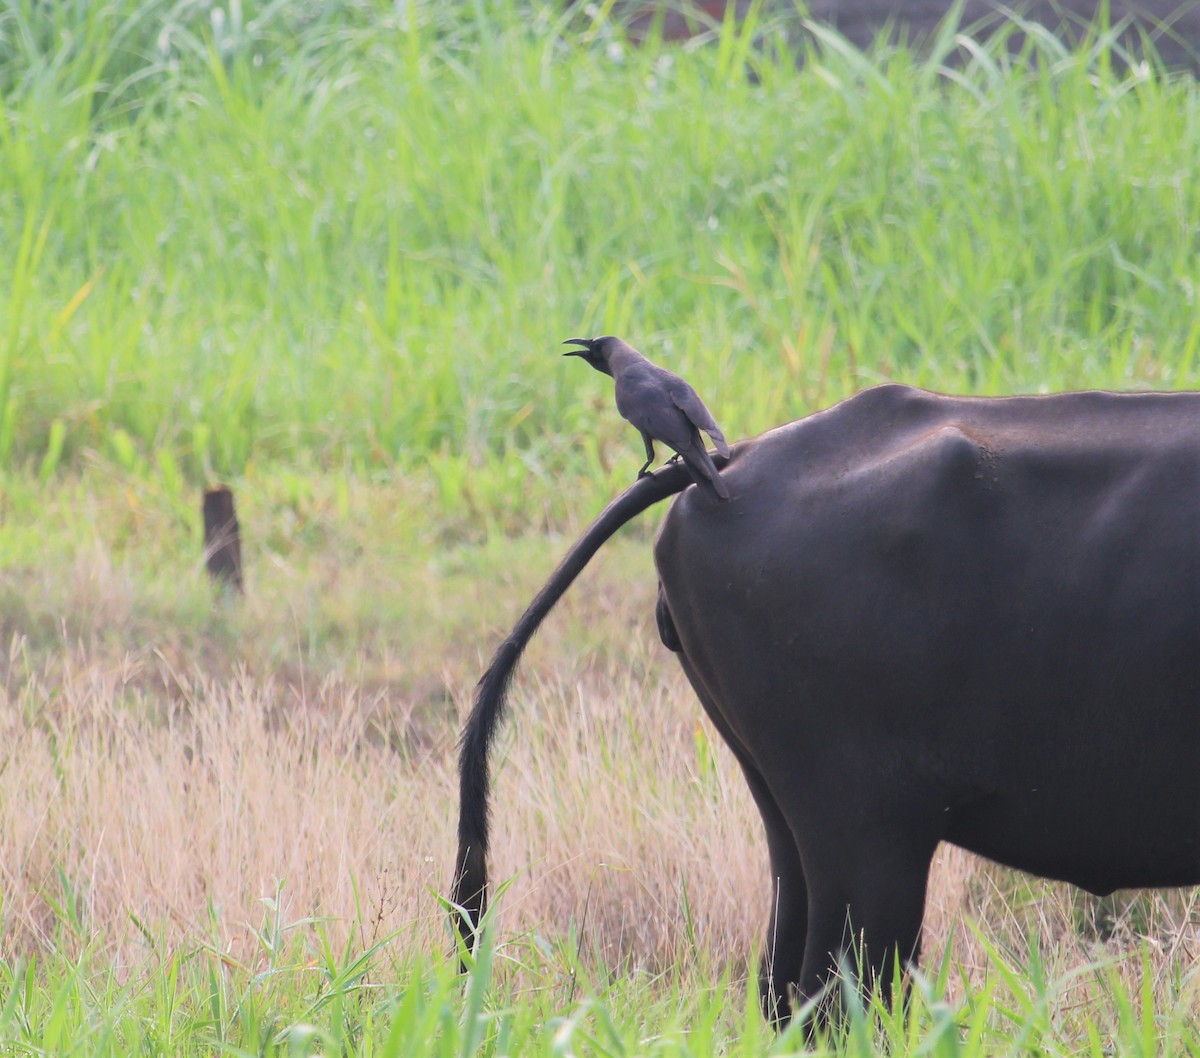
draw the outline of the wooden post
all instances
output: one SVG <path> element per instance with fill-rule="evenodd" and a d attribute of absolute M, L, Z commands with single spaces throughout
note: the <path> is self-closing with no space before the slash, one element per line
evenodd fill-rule
<path fill-rule="evenodd" d="M 215 486 L 205 490 L 203 502 L 204 536 L 205 540 L 204 553 L 207 570 L 215 583 L 222 587 L 231 587 L 240 594 L 244 591 L 240 545 L 240 533 L 231 489 L 226 486 Z"/>

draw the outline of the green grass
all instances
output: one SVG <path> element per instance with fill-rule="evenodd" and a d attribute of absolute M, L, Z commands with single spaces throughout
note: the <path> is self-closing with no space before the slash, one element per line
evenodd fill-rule
<path fill-rule="evenodd" d="M 386 941 L 364 949 L 331 947 L 317 922 L 283 920 L 277 900 L 265 897 L 258 956 L 251 965 L 229 958 L 214 943 L 165 954 L 152 971 L 130 977 L 117 968 L 99 966 L 86 952 L 0 963 L 0 1037 L 7 1053 L 112 1055 L 163 1054 L 434 1056 L 448 1058 L 493 1055 L 639 1055 L 684 1058 L 699 1055 L 933 1055 L 939 1058 L 979 1058 L 986 1055 L 1194 1055 L 1200 1051 L 1193 1024 L 1194 984 L 1186 980 L 1166 988 L 1128 987 L 1109 966 L 1097 965 L 1058 979 L 1048 977 L 1036 950 L 1019 962 L 993 951 L 989 983 L 951 1003 L 942 998 L 948 967 L 935 977 L 916 979 L 906 1003 L 883 1004 L 876 994 L 864 1012 L 854 1005 L 845 1025 L 807 1042 L 798 1025 L 778 1036 L 765 1026 L 754 1003 L 745 1000 L 742 985 L 718 974 L 704 986 L 677 974 L 654 977 L 636 973 L 613 977 L 564 945 L 552 946 L 537 938 L 501 943 L 486 939 L 469 974 L 461 978 L 446 961 L 415 955 L 399 967 L 385 959 Z M 1072 993 L 1085 977 L 1105 1002 L 1092 1017 L 1078 1019 Z"/>
<path fill-rule="evenodd" d="M 270 719 L 295 700 L 341 716 L 375 699 L 404 705 L 337 758 L 338 788 L 297 786 L 343 827 L 361 758 L 394 741 L 400 748 L 381 765 L 416 783 L 413 760 L 434 759 L 439 797 L 453 756 L 453 717 L 499 630 L 508 626 L 578 526 L 631 477 L 642 457 L 635 433 L 617 417 L 607 381 L 558 355 L 563 337 L 614 331 L 693 380 L 732 439 L 749 436 L 886 378 L 974 394 L 1084 387 L 1195 387 L 1200 381 L 1200 95 L 1193 80 L 1115 63 L 1103 35 L 1076 54 L 1035 33 L 1021 53 L 965 45 L 948 26 L 926 57 L 887 48 L 867 56 L 826 34 L 798 68 L 785 48 L 786 26 L 761 15 L 702 44 L 630 46 L 606 15 L 524 3 L 241 3 L 0 0 L 0 571 L 0 695 L 8 737 L 0 783 L 46 748 L 49 772 L 0 801 L 5 858 L 0 904 L 0 1051 L 17 1054 L 748 1055 L 795 1053 L 798 1037 L 774 1038 L 759 1019 L 742 963 L 713 955 L 678 874 L 663 883 L 682 909 L 645 899 L 632 912 L 683 915 L 676 959 L 604 949 L 590 923 L 498 934 L 465 981 L 422 921 L 380 938 L 370 909 L 331 923 L 318 905 L 290 915 L 281 887 L 264 894 L 260 923 L 213 904 L 155 922 L 97 892 L 99 845 L 121 831 L 117 808 L 85 849 L 60 801 L 87 802 L 89 773 L 122 763 L 140 724 L 149 764 L 176 761 L 157 741 L 218 700 L 207 738 L 261 705 L 259 764 L 295 751 L 297 776 L 327 742 L 276 745 Z M 825 1046 L 841 1054 L 1193 1054 L 1197 997 L 1182 926 L 1135 906 L 1126 933 L 1157 939 L 1063 965 L 1042 948 L 1043 888 L 1005 883 L 1012 916 L 981 935 L 982 962 L 960 975 L 950 956 L 916 981 L 909 1012 L 879 1009 Z M 626 698 L 662 666 L 630 647 L 630 628 L 648 620 L 647 522 L 631 545 L 616 544 L 599 590 L 563 607 L 570 633 L 551 642 L 560 667 L 532 681 L 554 703 L 601 685 Z M 249 595 L 241 607 L 213 608 L 199 563 L 198 488 L 217 477 L 233 481 L 247 538 Z M 684 786 L 721 790 L 702 730 L 683 725 Z M 601 760 L 641 767 L 614 732 Z M 667 778 L 652 786 L 661 820 L 673 806 Z M 535 729 L 534 746 L 570 747 Z M 591 880 L 571 907 L 591 907 Z"/>
<path fill-rule="evenodd" d="M 516 521 L 533 499 L 561 518 L 563 473 L 606 494 L 636 466 L 636 442 L 613 414 L 604 382 L 556 356 L 559 340 L 581 332 L 616 331 L 694 379 L 734 438 L 750 435 L 885 378 L 956 391 L 1001 392 L 1087 386 L 1183 387 L 1196 383 L 1200 106 L 1193 81 L 1114 71 L 1103 45 L 1076 57 L 1038 38 L 1016 59 L 993 47 L 951 70 L 903 51 L 867 58 L 833 39 L 798 72 L 772 24 L 725 30 L 709 47 L 626 46 L 612 25 L 542 6 L 412 4 L 242 5 L 238 18 L 180 2 L 88 4 L 72 32 L 39 5 L 8 2 L 0 13 L 5 90 L 0 118 L 0 239 L 13 250 L 0 261 L 0 460 L 49 473 L 98 453 L 126 468 L 192 480 L 305 457 L 329 471 L 434 475 L 446 509 Z"/>

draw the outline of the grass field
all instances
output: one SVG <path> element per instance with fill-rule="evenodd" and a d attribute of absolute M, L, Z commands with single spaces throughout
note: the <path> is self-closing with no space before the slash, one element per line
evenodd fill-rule
<path fill-rule="evenodd" d="M 471 977 L 456 977 L 440 905 L 453 857 L 456 729 L 487 656 L 580 528 L 640 465 L 640 443 L 613 410 L 608 381 L 557 355 L 563 337 L 616 331 L 696 382 L 731 439 L 748 436 L 886 378 L 962 392 L 1194 387 L 1200 379 L 1200 99 L 1193 81 L 1115 62 L 1104 42 L 1074 54 L 1036 35 L 1023 54 L 970 47 L 947 29 L 929 58 L 887 49 L 863 56 L 831 36 L 797 68 L 768 19 L 689 45 L 629 45 L 605 15 L 522 4 L 66 2 L 0 1 L 0 500 L 0 1049 L 12 1054 L 755 1055 L 799 1050 L 761 1024 L 747 978 L 766 917 L 766 854 L 748 793 L 652 627 L 651 517 L 612 543 L 547 624 L 524 663 L 498 765 L 496 874 L 508 880 L 495 931 Z M 881 1011 L 827 1048 L 851 1054 L 1184 1054 L 1199 1051 L 1193 894 L 1125 895 L 1101 903 L 943 849 L 929 893 L 924 968 L 909 1012 Z M 247 596 L 214 601 L 200 562 L 199 489 L 218 478 L 234 485 L 246 540 Z"/>

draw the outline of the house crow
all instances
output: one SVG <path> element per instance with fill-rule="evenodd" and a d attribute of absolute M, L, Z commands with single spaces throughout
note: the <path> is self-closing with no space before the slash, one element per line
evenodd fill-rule
<path fill-rule="evenodd" d="M 615 336 L 602 336 L 591 339 L 573 338 L 563 343 L 583 347 L 563 355 L 581 357 L 597 370 L 614 377 L 616 406 L 621 415 L 640 430 L 647 458 L 637 477 L 645 476 L 654 458 L 654 440 L 668 445 L 684 463 L 697 487 L 709 496 L 722 501 L 729 500 L 729 492 L 703 442 L 699 431 L 708 433 L 721 457 L 729 457 L 729 448 L 712 415 L 692 387 L 681 377 L 652 363 L 633 347 Z"/>

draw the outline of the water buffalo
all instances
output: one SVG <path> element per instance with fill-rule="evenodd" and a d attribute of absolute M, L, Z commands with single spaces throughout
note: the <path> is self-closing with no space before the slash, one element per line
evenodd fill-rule
<path fill-rule="evenodd" d="M 658 628 L 744 772 L 765 827 L 775 891 L 760 979 L 766 1016 L 786 1021 L 793 993 L 813 998 L 852 951 L 866 977 L 917 957 L 928 869 L 938 842 L 947 841 L 998 862 L 1105 894 L 1118 888 L 1192 885 L 1200 882 L 1200 393 L 1078 394 L 962 399 L 891 384 L 865 391 L 831 408 L 736 445 L 722 473 L 733 499 L 718 505 L 690 487 L 685 469 L 670 465 L 634 485 L 608 507 L 577 542 L 503 644 L 481 682 L 461 746 L 461 812 L 453 900 L 476 922 L 486 900 L 487 752 L 517 660 L 536 627 L 603 542 L 638 512 L 677 492 L 657 539 Z"/>

